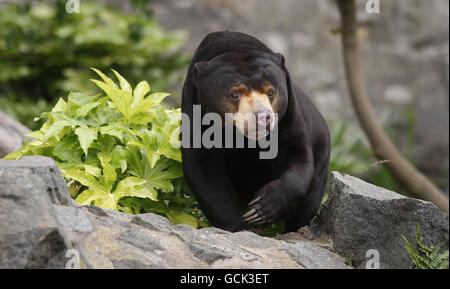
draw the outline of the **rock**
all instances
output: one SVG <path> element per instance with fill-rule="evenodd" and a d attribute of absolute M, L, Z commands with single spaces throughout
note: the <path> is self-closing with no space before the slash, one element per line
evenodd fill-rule
<path fill-rule="evenodd" d="M 59 205 L 69 205 L 73 202 L 68 192 L 66 183 L 54 161 L 54 160 L 48 157 L 38 156 L 26 156 L 19 160 L 0 160 L 0 172 L 10 170 L 18 172 L 11 175 L 15 176 L 19 176 L 19 171 L 26 171 L 33 175 L 37 176 L 38 178 L 42 179 L 43 183 L 47 185 L 46 191 L 53 203 Z M 12 180 L 10 181 L 14 182 L 16 181 Z"/>
<path fill-rule="evenodd" d="M 138 261 L 130 259 L 124 259 L 122 260 L 113 260 L 113 262 L 114 268 L 119 269 L 154 269 L 156 268 L 142 263 Z"/>
<path fill-rule="evenodd" d="M 229 234 L 229 232 L 219 228 L 213 227 L 209 227 L 207 228 L 203 228 L 199 229 L 200 232 L 204 232 L 218 234 Z"/>
<path fill-rule="evenodd" d="M 209 264 L 211 264 L 218 260 L 228 258 L 232 258 L 232 255 L 225 252 L 219 249 L 219 250 L 213 247 L 202 244 L 191 243 L 189 246 L 190 250 L 191 250 L 195 257 L 208 263 Z"/>
<path fill-rule="evenodd" d="M 313 243 L 318 246 L 330 251 L 334 252 L 333 245 L 333 241 L 329 235 L 318 232 L 318 227 L 310 227 L 306 226 L 301 228 L 296 232 L 290 232 L 282 235 L 276 236 L 273 238 L 280 240 L 291 243 L 295 243 L 308 242 Z"/>
<path fill-rule="evenodd" d="M 160 240 L 148 234 L 145 230 L 134 228 L 130 228 L 123 233 L 119 236 L 119 240 L 126 242 L 134 246 L 142 249 L 147 251 L 162 250 L 163 248 L 161 245 Z"/>
<path fill-rule="evenodd" d="M 362 265 L 367 248 L 376 248 L 381 254 L 382 267 L 404 268 L 411 266 L 399 235 L 403 234 L 414 241 L 416 220 L 420 223 L 425 242 L 448 240 L 448 216 L 444 215 L 429 203 L 403 197 L 394 193 L 372 186 L 354 178 L 334 173 L 330 197 L 317 220 L 309 227 L 274 238 L 263 237 L 247 231 L 232 233 L 216 228 L 195 229 L 185 225 L 174 225 L 166 218 L 152 213 L 133 215 L 91 206 L 81 206 L 71 201 L 64 181 L 53 161 L 47 158 L 38 156 L 15 161 L 0 160 L 0 268 L 194 268 L 244 269 L 279 268 L 351 268 L 345 265 L 344 258 L 354 253 L 353 260 L 357 265 Z"/>
<path fill-rule="evenodd" d="M 31 139 L 25 136 L 25 135 L 31 132 L 28 128 L 15 120 L 0 110 L 0 158 L 1 158 L 10 153 L 15 151 L 21 147 L 27 141 Z"/>
<path fill-rule="evenodd" d="M 94 230 L 93 226 L 90 220 L 85 213 L 81 210 L 77 209 L 73 207 L 59 206 L 54 206 L 58 222 L 67 229 L 73 231 L 84 233 L 88 233 Z"/>
<path fill-rule="evenodd" d="M 293 243 L 282 242 L 283 245 L 286 251 L 291 258 L 297 261 L 299 264 L 308 269 L 349 269 L 350 267 L 346 266 L 343 258 L 339 257 L 335 254 L 310 242 L 300 242 L 292 244 Z"/>
<path fill-rule="evenodd" d="M 91 206 L 81 206 L 71 201 L 66 185 L 53 160 L 45 157 L 36 156 L 15 160 L 0 160 L 0 268 L 194 268 L 303 268 L 283 250 L 283 246 L 280 241 L 259 236 L 248 232 L 230 233 L 217 228 L 208 228 L 196 230 L 186 225 L 173 225 L 167 218 L 153 214 L 132 215 Z"/>
<path fill-rule="evenodd" d="M 232 241 L 242 245 L 243 246 L 250 248 L 266 248 L 275 247 L 277 244 L 277 242 L 271 239 L 267 238 L 261 238 L 256 234 L 252 232 L 244 231 L 240 232 L 237 232 L 232 234 L 228 234 L 227 238 Z"/>
<path fill-rule="evenodd" d="M 379 252 L 381 268 L 411 268 L 412 264 L 404 246 L 404 242 L 401 237 L 402 234 L 415 245 L 416 233 L 416 224 L 420 224 L 420 229 L 424 243 L 428 245 L 438 245 L 446 241 L 448 249 L 449 229 L 449 219 L 448 215 L 439 210 L 434 204 L 420 200 L 406 197 L 385 189 L 380 188 L 348 175 L 344 175 L 333 171 L 330 185 L 329 198 L 323 206 L 316 223 L 323 232 L 330 235 L 333 241 L 335 250 L 343 256 L 347 257 L 352 256 L 353 264 L 363 269 L 367 260 L 366 255 L 369 250 L 374 249 Z"/>
<path fill-rule="evenodd" d="M 0 161 L 0 268 L 64 268 L 65 260 L 64 254 L 68 248 L 68 243 L 57 221 L 48 191 L 49 185 L 45 183 L 43 179 L 31 169 L 18 166 L 9 167 L 4 163 L 13 164 L 15 161 Z"/>
<path fill-rule="evenodd" d="M 153 230 L 161 231 L 170 232 L 171 222 L 166 218 L 155 214 L 149 213 L 147 214 L 141 214 L 134 217 L 131 222 L 134 224 Z"/>

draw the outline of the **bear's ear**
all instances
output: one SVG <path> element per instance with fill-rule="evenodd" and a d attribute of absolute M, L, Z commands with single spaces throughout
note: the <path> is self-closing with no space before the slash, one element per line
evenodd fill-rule
<path fill-rule="evenodd" d="M 294 91 L 292 82 L 290 76 L 290 75 L 286 67 L 285 66 L 285 60 L 284 56 L 280 53 L 275 53 L 275 55 L 278 59 L 280 67 L 281 67 L 285 74 L 286 82 L 288 93 L 288 106 L 292 103 L 292 99 L 294 95 L 295 91 Z"/>
<path fill-rule="evenodd" d="M 206 66 L 209 64 L 206 62 L 197 62 L 193 65 L 192 72 L 195 80 L 202 72 L 204 72 L 206 70 Z"/>
<path fill-rule="evenodd" d="M 283 69 L 285 69 L 285 60 L 284 56 L 280 53 L 275 53 L 275 55 L 278 59 L 278 62 Z"/>

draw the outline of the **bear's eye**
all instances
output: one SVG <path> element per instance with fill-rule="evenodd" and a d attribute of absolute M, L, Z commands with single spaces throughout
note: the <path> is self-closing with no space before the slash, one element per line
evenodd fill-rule
<path fill-rule="evenodd" d="M 274 89 L 270 89 L 267 93 L 267 95 L 269 98 L 273 98 L 275 95 L 275 90 Z"/>
<path fill-rule="evenodd" d="M 235 91 L 230 94 L 232 95 L 230 95 L 233 100 L 239 100 L 241 96 L 239 92 Z"/>

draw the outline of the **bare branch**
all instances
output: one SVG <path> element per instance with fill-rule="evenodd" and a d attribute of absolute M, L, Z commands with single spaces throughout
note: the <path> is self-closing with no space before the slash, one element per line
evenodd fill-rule
<path fill-rule="evenodd" d="M 385 133 L 378 120 L 368 97 L 366 88 L 361 69 L 357 33 L 356 8 L 355 0 L 337 0 L 341 16 L 341 30 L 343 42 L 343 54 L 346 72 L 348 87 L 353 106 L 362 127 L 368 137 L 373 151 L 376 157 L 381 160 L 391 160 L 386 165 L 395 178 L 400 183 L 415 197 L 432 202 L 445 212 L 449 213 L 449 201 L 445 194 L 433 183 L 406 160 L 401 154 Z"/>

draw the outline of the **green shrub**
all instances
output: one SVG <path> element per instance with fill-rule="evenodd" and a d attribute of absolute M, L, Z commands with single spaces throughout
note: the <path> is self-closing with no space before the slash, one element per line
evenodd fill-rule
<path fill-rule="evenodd" d="M 155 90 L 167 90 L 181 81 L 183 77 L 182 70 L 188 63 L 188 58 L 177 51 L 184 39 L 184 34 L 180 32 L 166 32 L 151 18 L 153 14 L 146 12 L 127 13 L 101 3 L 81 1 L 81 13 L 67 13 L 65 7 L 67 0 L 50 1 L 35 1 L 31 4 L 27 3 L 2 5 L 0 11 L 0 100 L 0 110 L 25 102 L 34 102 L 38 99 L 44 99 L 53 106 L 59 97 L 66 95 L 70 91 L 78 90 L 82 87 L 84 92 L 89 94 L 95 91 L 96 87 L 87 81 L 93 76 L 87 67 L 96 67 L 102 70 L 112 68 L 126 75 L 131 84 L 135 85 L 141 79 L 149 80 Z M 13 110 L 8 111 L 25 123 L 33 119 L 34 110 L 30 108 L 18 112 Z"/>
<path fill-rule="evenodd" d="M 181 119 L 180 109 L 165 109 L 160 103 L 169 94 L 160 92 L 149 94 L 150 88 L 146 81 L 139 82 L 133 91 L 130 85 L 121 75 L 114 71 L 120 83 L 120 87 L 98 70 L 94 69 L 104 81 L 92 80 L 105 93 L 91 96 L 76 92 L 70 93 L 66 102 L 61 98 L 50 112 L 42 113 L 41 118 L 47 118 L 41 129 L 29 134 L 36 139 L 27 143 L 19 150 L 6 156 L 7 159 L 16 159 L 28 155 L 42 155 L 51 157 L 55 160 L 63 176 L 67 179 L 72 197 L 82 205 L 91 205 L 131 213 L 152 212 L 165 215 L 175 224 L 184 223 L 196 227 L 207 226 L 206 221 L 184 182 L 181 161 L 181 155 L 179 139 L 179 126 Z"/>

